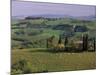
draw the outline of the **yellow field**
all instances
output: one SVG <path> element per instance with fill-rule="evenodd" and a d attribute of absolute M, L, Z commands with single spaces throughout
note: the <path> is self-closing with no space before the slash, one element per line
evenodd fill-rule
<path fill-rule="evenodd" d="M 19 61 L 19 60 L 24 59 L 28 62 L 29 62 L 29 63 L 31 67 L 32 73 L 45 72 L 45 71 L 48 72 L 61 71 L 65 71 L 76 70 L 95 69 L 96 67 L 96 53 L 94 52 L 89 52 L 75 53 L 71 53 L 63 52 L 55 53 L 49 52 L 45 50 L 31 49 L 25 49 L 21 50 L 19 49 L 15 49 L 17 50 L 12 50 L 12 64 L 14 64 Z"/>

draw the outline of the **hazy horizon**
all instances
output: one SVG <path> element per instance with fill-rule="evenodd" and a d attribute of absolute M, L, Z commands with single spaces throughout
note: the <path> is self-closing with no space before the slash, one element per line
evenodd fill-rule
<path fill-rule="evenodd" d="M 59 4 L 55 3 L 50 3 L 38 2 L 24 1 L 12 1 L 12 9 L 11 13 L 12 11 L 12 16 L 24 16 L 39 15 L 48 15 L 46 14 L 55 15 L 67 15 L 76 17 L 83 16 L 91 16 L 91 15 L 95 16 L 96 14 L 96 6 L 92 5 L 85 5 L 71 4 L 61 4 L 57 3 Z"/>

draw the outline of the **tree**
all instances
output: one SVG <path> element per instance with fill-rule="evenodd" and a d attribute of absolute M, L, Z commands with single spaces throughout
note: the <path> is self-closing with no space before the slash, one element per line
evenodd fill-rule
<path fill-rule="evenodd" d="M 66 35 L 65 39 L 65 43 L 64 41 L 65 50 L 69 49 L 65 46 L 69 43 L 68 42 L 68 37 Z"/>
<path fill-rule="evenodd" d="M 48 49 L 48 39 L 46 39 L 46 46 Z"/>
<path fill-rule="evenodd" d="M 93 42 L 94 46 L 94 52 L 96 49 L 96 40 L 94 38 Z"/>
<path fill-rule="evenodd" d="M 83 37 L 83 51 L 89 50 L 88 49 L 88 34 L 84 34 Z"/>
<path fill-rule="evenodd" d="M 64 45 L 66 46 L 68 43 L 68 37 L 66 35 Z"/>
<path fill-rule="evenodd" d="M 52 37 L 47 38 L 46 43 L 47 48 L 52 47 L 53 47 L 53 43 L 55 36 L 50 36 Z"/>
<path fill-rule="evenodd" d="M 59 37 L 58 44 L 61 44 L 62 43 L 61 36 L 61 34 Z"/>

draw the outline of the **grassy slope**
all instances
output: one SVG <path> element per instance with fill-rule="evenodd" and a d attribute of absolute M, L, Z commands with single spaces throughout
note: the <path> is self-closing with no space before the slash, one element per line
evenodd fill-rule
<path fill-rule="evenodd" d="M 65 52 L 64 54 L 64 52 L 60 53 L 51 53 L 47 51 L 43 50 L 39 51 L 41 50 L 35 49 L 31 49 L 27 50 L 26 49 L 22 50 L 12 50 L 12 64 L 13 64 L 20 60 L 21 59 L 26 59 L 29 63 L 30 61 L 30 64 L 32 67 L 33 72 L 42 72 L 46 70 L 50 72 L 51 71 L 64 71 L 75 70 L 79 70 L 83 69 L 81 70 L 88 69 L 95 69 L 96 65 L 94 64 L 96 64 L 95 60 L 96 62 L 95 52 L 91 52 L 77 53 L 69 53 Z"/>
<path fill-rule="evenodd" d="M 44 28 L 42 33 L 38 34 L 37 32 L 40 32 L 40 29 L 36 29 L 32 28 L 28 29 L 27 28 L 25 29 L 12 29 L 12 33 L 11 31 L 12 35 L 13 38 L 26 39 L 34 43 L 34 40 L 38 40 L 45 39 L 54 35 L 56 38 L 57 40 L 59 36 L 59 35 L 65 31 L 61 30 L 53 30 L 50 28 L 46 29 Z M 89 28 L 88 34 L 89 32 L 89 37 L 95 37 L 96 29 L 95 21 L 91 22 L 87 23 L 89 22 L 85 23 L 84 23 L 80 21 L 76 22 L 77 21 L 72 22 L 70 21 L 74 21 L 73 20 L 65 18 L 65 19 L 52 20 L 50 21 L 42 19 L 30 20 L 24 20 L 25 22 L 29 22 L 33 25 L 37 25 L 40 24 L 38 25 L 45 23 L 45 25 L 55 25 L 53 26 L 61 24 L 62 26 L 62 24 L 77 25 L 81 25 L 79 26 L 83 25 L 86 25 L 87 28 Z M 20 32 L 21 31 L 25 31 L 25 33 L 30 32 L 35 33 L 36 31 L 37 35 L 30 35 L 32 36 L 28 35 L 29 36 L 23 35 L 17 35 L 13 32 Z M 19 46 L 20 45 L 19 42 L 20 41 L 12 40 L 12 46 L 16 48 L 15 44 L 16 45 Z M 14 27 L 15 26 L 16 28 L 16 25 L 13 25 L 14 24 L 19 23 L 22 21 L 20 20 L 12 20 L 12 24 L 11 28 L 12 27 Z M 75 38 L 81 37 L 82 33 L 83 32 L 75 32 L 75 35 L 72 37 Z"/>

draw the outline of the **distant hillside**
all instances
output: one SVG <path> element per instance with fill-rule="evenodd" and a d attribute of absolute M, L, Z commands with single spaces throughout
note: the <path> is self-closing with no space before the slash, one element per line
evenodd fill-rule
<path fill-rule="evenodd" d="M 96 20 L 96 16 L 92 15 L 90 16 L 83 16 L 77 17 L 73 17 L 74 19 L 83 20 Z"/>
<path fill-rule="evenodd" d="M 71 16 L 64 14 L 57 15 L 55 14 L 41 14 L 43 15 L 39 14 L 41 15 L 37 15 L 25 16 L 12 16 L 12 19 L 25 19 L 26 17 L 31 18 L 43 17 L 44 18 L 68 18 L 72 19 L 85 20 L 96 20 L 96 16 L 93 15 L 89 16 L 78 16 L 80 17 Z"/>
<path fill-rule="evenodd" d="M 11 18 L 14 20 L 23 19 L 26 17 L 24 16 L 12 16 Z"/>

